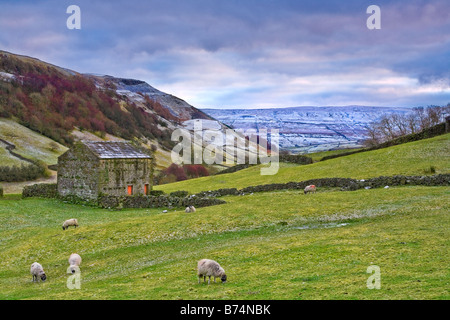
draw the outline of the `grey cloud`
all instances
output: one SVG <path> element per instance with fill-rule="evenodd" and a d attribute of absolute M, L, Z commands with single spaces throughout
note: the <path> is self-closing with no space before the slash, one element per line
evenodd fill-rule
<path fill-rule="evenodd" d="M 419 85 L 445 84 L 450 78 L 447 66 L 450 52 L 450 3 L 444 0 L 376 1 L 382 9 L 382 30 L 369 31 L 365 24 L 367 17 L 365 10 L 373 1 L 347 0 L 309 1 L 287 0 L 188 0 L 116 1 L 80 0 L 76 2 L 82 9 L 82 30 L 71 32 L 65 28 L 66 8 L 71 1 L 4 1 L 0 6 L 0 25 L 5 32 L 0 33 L 0 43 L 5 49 L 40 58 L 82 72 L 106 73 L 111 75 L 132 77 L 143 76 L 152 85 L 165 87 L 185 93 L 192 93 L 192 104 L 201 103 L 198 107 L 229 104 L 256 105 L 271 100 L 274 104 L 312 102 L 316 99 L 318 104 L 335 99 L 342 102 L 371 101 L 376 104 L 393 102 L 412 103 L 418 100 L 416 96 L 407 97 L 385 94 L 381 96 L 378 91 L 388 85 L 364 81 L 367 72 L 367 78 L 371 78 L 369 67 L 379 71 L 379 75 L 417 80 Z M 313 78 L 319 80 L 316 93 L 295 92 L 296 87 L 291 84 L 306 78 L 309 82 Z M 319 82 L 321 78 L 332 78 L 342 82 L 342 75 L 348 75 L 347 81 L 356 81 L 353 86 L 345 83 L 334 88 Z M 448 99 L 448 91 L 438 94 L 423 95 L 425 99 Z M 270 98 L 264 97 L 265 93 L 274 93 Z M 36 29 L 35 21 L 43 22 Z"/>

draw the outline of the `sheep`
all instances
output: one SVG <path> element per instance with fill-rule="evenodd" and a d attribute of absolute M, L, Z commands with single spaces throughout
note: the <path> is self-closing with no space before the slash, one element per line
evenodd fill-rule
<path fill-rule="evenodd" d="M 200 285 L 200 280 L 203 275 L 204 282 L 206 282 L 206 276 L 208 276 L 209 277 L 208 284 L 210 284 L 210 279 L 212 275 L 214 278 L 214 282 L 216 282 L 216 277 L 220 277 L 223 284 L 227 281 L 227 277 L 224 270 L 216 261 L 208 259 L 203 259 L 199 261 L 198 262 L 198 282 Z"/>
<path fill-rule="evenodd" d="M 75 228 L 78 227 L 78 223 L 77 219 L 71 219 L 64 221 L 64 222 L 62 226 L 63 230 L 68 229 L 69 226 L 74 226 Z"/>
<path fill-rule="evenodd" d="M 196 210 L 195 207 L 191 205 L 191 206 L 186 207 L 185 212 L 187 213 L 191 213 L 189 212 L 193 213 L 197 211 Z"/>
<path fill-rule="evenodd" d="M 30 272 L 32 274 L 33 280 L 32 280 L 33 282 L 46 281 L 46 275 L 41 264 L 35 262 L 31 265 Z"/>
<path fill-rule="evenodd" d="M 79 255 L 76 253 L 72 253 L 69 258 L 68 260 L 69 262 L 69 269 L 73 275 L 77 270 L 78 270 L 82 260 L 80 255 Z"/>
<path fill-rule="evenodd" d="M 307 192 L 316 193 L 316 186 L 314 185 L 308 185 L 306 188 L 305 186 L 304 193 L 305 194 L 309 193 Z"/>

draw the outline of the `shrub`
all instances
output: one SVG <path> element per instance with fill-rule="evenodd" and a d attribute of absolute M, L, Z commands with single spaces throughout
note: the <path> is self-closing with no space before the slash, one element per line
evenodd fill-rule
<path fill-rule="evenodd" d="M 34 180 L 40 177 L 45 177 L 48 171 L 46 166 L 40 163 L 35 164 L 31 164 L 18 166 L 15 165 L 11 167 L 7 166 L 0 166 L 0 181 L 11 182 L 17 182 Z"/>

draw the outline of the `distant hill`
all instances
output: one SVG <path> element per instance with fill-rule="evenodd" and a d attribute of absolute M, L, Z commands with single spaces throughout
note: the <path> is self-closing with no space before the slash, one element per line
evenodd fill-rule
<path fill-rule="evenodd" d="M 384 114 L 397 113 L 407 113 L 412 110 L 408 108 L 397 108 L 354 106 L 329 107 L 299 107 L 268 109 L 201 109 L 206 113 L 225 124 L 237 129 L 278 129 L 280 133 L 280 148 L 295 153 L 311 153 L 336 149 L 355 148 L 362 146 L 362 141 L 367 138 L 366 126 Z"/>

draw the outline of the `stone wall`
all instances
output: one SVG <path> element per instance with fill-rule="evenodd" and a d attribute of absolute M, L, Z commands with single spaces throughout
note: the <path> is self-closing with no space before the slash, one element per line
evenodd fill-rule
<path fill-rule="evenodd" d="M 351 191 L 366 188 L 381 188 L 387 186 L 417 185 L 430 186 L 450 186 L 450 174 L 440 174 L 428 176 L 405 176 L 401 175 L 391 176 L 384 176 L 368 179 L 332 178 L 313 179 L 299 182 L 290 182 L 282 184 L 270 184 L 246 187 L 240 190 L 234 188 L 214 190 L 201 192 L 193 195 L 185 196 L 185 191 L 176 192 L 170 195 L 164 194 L 156 196 L 146 196 L 142 195 L 132 196 L 118 196 L 102 195 L 90 203 L 105 208 L 174 208 L 179 207 L 183 208 L 190 205 L 197 207 L 203 207 L 216 205 L 226 203 L 226 202 L 216 198 L 228 195 L 244 195 L 259 192 L 267 192 L 281 190 L 302 190 L 308 185 L 314 184 L 320 190 L 320 188 L 339 188 L 343 191 Z M 64 196 L 58 195 L 55 184 L 37 184 L 23 188 L 23 197 L 35 197 L 58 198 L 77 203 L 81 199 L 71 196 Z"/>
<path fill-rule="evenodd" d="M 378 188 L 388 186 L 411 185 L 440 186 L 450 186 L 450 174 L 437 174 L 439 175 L 423 176 L 405 176 L 401 175 L 391 176 L 384 176 L 368 179 L 334 178 L 326 178 L 306 180 L 306 181 L 250 186 L 239 190 L 235 188 L 205 191 L 195 194 L 199 197 L 220 197 L 228 195 L 243 195 L 260 192 L 267 192 L 281 190 L 302 190 L 309 185 L 314 185 L 319 188 L 323 187 L 338 188 L 344 191 L 350 191 L 365 188 Z"/>
<path fill-rule="evenodd" d="M 33 184 L 35 185 L 25 186 L 22 192 L 22 197 L 25 198 L 33 197 L 48 198 L 56 198 L 58 197 L 57 186 L 56 184 Z"/>
<path fill-rule="evenodd" d="M 98 199 L 98 205 L 103 208 L 181 208 L 183 209 L 188 206 L 192 205 L 197 208 L 223 204 L 227 202 L 214 198 L 202 198 L 194 196 L 184 197 L 174 197 L 166 195 L 158 196 L 146 196 L 141 195 L 137 196 L 123 196 L 119 197 L 113 196 L 100 196 Z"/>

